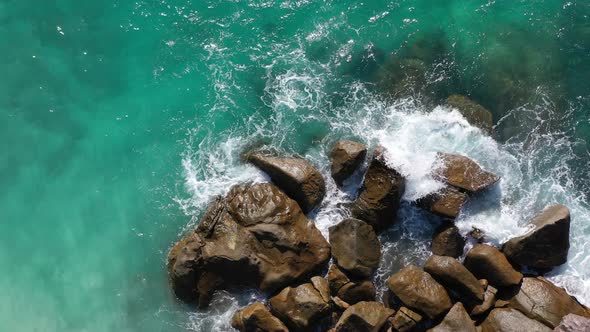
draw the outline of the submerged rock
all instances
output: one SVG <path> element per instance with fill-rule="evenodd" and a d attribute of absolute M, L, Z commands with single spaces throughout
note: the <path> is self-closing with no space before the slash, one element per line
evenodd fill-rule
<path fill-rule="evenodd" d="M 586 332 L 590 331 L 590 319 L 578 315 L 572 314 L 567 314 L 563 319 L 559 325 L 554 329 L 554 332 Z"/>
<path fill-rule="evenodd" d="M 521 266 L 526 266 L 532 269 L 549 269 L 564 264 L 567 260 L 569 248 L 570 216 L 569 210 L 566 206 L 560 205 L 553 205 L 546 209 L 530 222 L 535 227 L 525 235 L 510 239 L 503 247 L 503 251 L 508 259 L 512 262 Z"/>
<path fill-rule="evenodd" d="M 458 95 L 453 95 L 447 98 L 446 103 L 449 107 L 456 109 L 461 113 L 470 124 L 481 129 L 485 132 L 489 134 L 492 132 L 493 126 L 493 117 L 491 112 L 479 104 L 464 96 Z"/>
<path fill-rule="evenodd" d="M 574 314 L 586 317 L 590 317 L 590 313 L 581 305 L 577 301 L 567 294 L 565 290 L 556 286 L 549 281 L 541 277 L 535 278 L 527 278 L 523 279 L 519 292 L 515 296 L 509 300 L 510 306 L 522 312 L 527 316 L 553 328 L 557 327 L 563 318 L 569 314 Z"/>
<path fill-rule="evenodd" d="M 258 332 L 262 331 L 269 332 L 287 332 L 289 331 L 285 325 L 276 317 L 272 315 L 268 309 L 261 302 L 256 302 L 235 313 L 232 319 L 231 326 L 241 332 Z"/>
<path fill-rule="evenodd" d="M 276 185 L 299 204 L 304 213 L 308 213 L 322 201 L 326 192 L 326 187 L 325 182 L 321 174 L 314 166 L 304 159 L 297 157 L 280 157 L 269 153 L 261 152 L 251 152 L 246 157 L 247 160 L 268 174 Z"/>
<path fill-rule="evenodd" d="M 519 311 L 508 308 L 498 308 L 491 311 L 490 313 L 480 326 L 482 332 L 551 332 L 552 330 L 543 324 L 527 317 Z"/>
<path fill-rule="evenodd" d="M 469 197 L 464 193 L 459 192 L 458 190 L 451 188 L 445 188 L 439 192 L 431 194 L 418 200 L 418 206 L 419 206 L 433 213 L 446 218 L 455 219 L 459 214 L 463 205 L 465 204 Z"/>
<path fill-rule="evenodd" d="M 329 239 L 332 249 L 332 254 L 335 259 L 338 266 L 355 276 L 362 277 L 369 277 L 379 266 L 381 254 L 381 245 L 373 228 L 363 221 L 356 219 L 346 219 L 338 224 L 329 228 Z"/>
<path fill-rule="evenodd" d="M 377 231 L 383 230 L 395 222 L 401 199 L 405 191 L 405 180 L 397 171 L 389 167 L 384 158 L 384 147 L 378 146 L 375 150 L 371 161 L 368 168 L 358 198 L 349 206 L 353 216 L 370 224 Z"/>
<path fill-rule="evenodd" d="M 354 172 L 363 162 L 367 153 L 367 147 L 363 144 L 348 140 L 340 140 L 335 145 L 330 152 L 331 168 L 331 174 L 337 185 L 341 186 L 344 180 L 350 177 Z"/>
<path fill-rule="evenodd" d="M 438 153 L 438 157 L 443 163 L 442 167 L 435 173 L 443 181 L 450 185 L 471 193 L 480 191 L 489 187 L 496 183 L 500 178 L 496 175 L 490 172 L 484 170 L 474 161 L 464 156 L 460 155 L 444 153 Z"/>
<path fill-rule="evenodd" d="M 335 328 L 335 332 L 356 332 L 360 331 L 369 332 L 378 332 L 383 327 L 387 320 L 394 312 L 394 310 L 388 308 L 377 302 L 360 302 L 347 308 L 338 321 Z"/>
<path fill-rule="evenodd" d="M 457 302 L 451 309 L 440 324 L 433 328 L 428 330 L 428 332 L 475 332 L 477 331 L 474 323 L 466 311 L 461 302 Z"/>
<path fill-rule="evenodd" d="M 436 232 L 433 238 L 432 243 L 431 250 L 434 255 L 445 256 L 449 256 L 454 258 L 458 258 L 463 254 L 464 248 L 466 241 L 461 235 L 458 228 L 451 224 L 446 224 L 439 228 Z"/>
<path fill-rule="evenodd" d="M 180 299 L 187 302 L 196 302 L 202 306 L 207 305 L 214 290 L 240 285 L 257 287 L 263 291 L 272 291 L 288 285 L 308 275 L 324 266 L 330 258 L 330 246 L 316 227 L 305 216 L 295 201 L 291 199 L 271 183 L 260 183 L 234 186 L 225 198 L 219 198 L 211 204 L 197 228 L 182 239 L 171 250 L 168 257 L 168 269 L 173 290 Z"/>
<path fill-rule="evenodd" d="M 405 307 L 401 307 L 392 318 L 389 319 L 391 327 L 388 331 L 404 332 L 411 331 L 419 324 L 422 322 L 423 318 L 421 315 Z"/>
<path fill-rule="evenodd" d="M 311 283 L 307 283 L 294 288 L 290 287 L 283 289 L 280 293 L 269 300 L 271 312 L 281 319 L 288 326 L 290 331 L 306 331 L 311 330 L 314 325 L 324 318 L 328 317 L 331 312 L 331 306 L 330 302 L 326 300 L 320 291 Z"/>
<path fill-rule="evenodd" d="M 390 291 L 408 307 L 414 310 L 425 313 L 429 318 L 434 319 L 441 315 L 451 308 L 452 303 L 445 289 L 429 274 L 422 269 L 414 265 L 409 265 L 398 272 L 388 279 L 386 283 Z"/>
<path fill-rule="evenodd" d="M 507 287 L 517 285 L 519 284 L 523 277 L 522 273 L 516 271 L 501 252 L 495 248 L 484 244 L 476 244 L 468 253 L 464 262 L 465 267 L 470 271 L 478 278 L 488 280 L 490 284 L 499 287 Z"/>
<path fill-rule="evenodd" d="M 469 301 L 477 302 L 481 303 L 484 298 L 484 291 L 478 279 L 466 268 L 458 261 L 454 258 L 446 256 L 439 256 L 433 255 L 425 262 L 424 270 L 434 277 L 438 281 L 448 289 L 454 290 Z"/>

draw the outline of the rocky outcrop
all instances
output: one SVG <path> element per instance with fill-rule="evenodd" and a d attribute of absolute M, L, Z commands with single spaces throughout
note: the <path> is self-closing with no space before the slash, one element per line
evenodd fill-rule
<path fill-rule="evenodd" d="M 283 289 L 280 293 L 269 300 L 272 313 L 283 321 L 288 326 L 290 331 L 309 331 L 322 319 L 329 316 L 331 312 L 331 305 L 322 294 L 322 289 L 318 289 L 311 283 L 306 283 L 294 288 L 290 287 Z"/>
<path fill-rule="evenodd" d="M 458 95 L 452 95 L 446 99 L 446 104 L 450 107 L 456 109 L 461 113 L 470 124 L 481 129 L 486 133 L 491 134 L 493 127 L 493 120 L 492 113 L 479 104 L 464 96 Z"/>
<path fill-rule="evenodd" d="M 445 256 L 449 256 L 454 258 L 458 258 L 463 254 L 464 248 L 466 241 L 461 235 L 457 227 L 451 224 L 446 224 L 438 229 L 433 237 L 431 249 L 434 255 Z"/>
<path fill-rule="evenodd" d="M 168 267 L 171 284 L 176 295 L 182 300 L 188 302 L 196 302 L 202 306 L 207 305 L 213 292 L 218 289 L 240 285 L 257 287 L 263 291 L 272 291 L 290 284 L 321 268 L 330 258 L 330 246 L 319 231 L 305 216 L 295 201 L 286 196 L 283 192 L 270 183 L 240 185 L 233 187 L 225 198 L 218 198 L 211 204 L 197 228 L 181 240 L 171 249 L 168 259 Z"/>
<path fill-rule="evenodd" d="M 487 279 L 489 283 L 497 287 L 507 287 L 517 285 L 519 284 L 523 277 L 522 273 L 516 271 L 501 252 L 495 248 L 484 244 L 476 244 L 468 253 L 464 262 L 465 267 L 470 271 L 478 278 L 483 279 Z"/>
<path fill-rule="evenodd" d="M 290 332 L 287 328 L 279 319 L 272 315 L 268 309 L 260 302 L 256 302 L 235 313 L 232 319 L 231 326 L 241 332 L 258 332 L 262 331 L 269 332 Z"/>
<path fill-rule="evenodd" d="M 329 239 L 332 250 L 332 255 L 335 259 L 339 267 L 355 276 L 363 278 L 368 277 L 378 268 L 381 256 L 381 245 L 373 228 L 363 221 L 356 219 L 346 219 L 338 224 L 329 228 Z"/>
<path fill-rule="evenodd" d="M 468 199 L 467 195 L 455 189 L 447 187 L 438 192 L 434 193 L 418 200 L 417 205 L 435 214 L 445 218 L 455 219 L 459 214 L 463 205 L 465 204 Z"/>
<path fill-rule="evenodd" d="M 442 166 L 436 171 L 435 175 L 443 181 L 452 186 L 471 193 L 480 191 L 489 187 L 496 183 L 500 178 L 496 175 L 490 172 L 484 170 L 474 161 L 464 156 L 460 155 L 444 153 L 438 153 L 438 157 L 442 162 Z"/>
<path fill-rule="evenodd" d="M 458 261 L 452 257 L 444 256 L 439 256 L 433 255 L 425 262 L 424 270 L 432 276 L 439 282 L 448 289 L 453 290 L 458 293 L 468 301 L 481 303 L 484 299 L 484 291 L 478 279 L 466 268 Z"/>
<path fill-rule="evenodd" d="M 590 319 L 578 315 L 572 314 L 567 314 L 563 319 L 559 325 L 554 329 L 554 332 L 590 332 Z"/>
<path fill-rule="evenodd" d="M 388 308 L 377 302 L 360 302 L 354 305 L 353 305 L 346 309 L 338 321 L 335 328 L 335 332 L 356 332 L 360 331 L 371 332 L 378 332 L 383 327 L 387 320 L 394 312 L 394 310 Z"/>
<path fill-rule="evenodd" d="M 353 281 L 333 263 L 328 272 L 328 281 L 330 288 L 331 294 L 348 305 L 351 305 L 363 301 L 374 301 L 376 296 L 376 289 L 372 281 L 367 280 Z"/>
<path fill-rule="evenodd" d="M 574 314 L 586 317 L 590 317 L 590 313 L 562 289 L 542 277 L 534 278 L 527 277 L 523 279 L 519 292 L 515 296 L 509 300 L 511 307 L 520 311 L 530 318 L 537 320 L 552 328 L 557 327 L 563 318 L 569 314 Z"/>
<path fill-rule="evenodd" d="M 401 199 L 405 191 L 405 180 L 398 172 L 387 165 L 384 154 L 384 147 L 378 146 L 374 151 L 373 156 L 366 173 L 363 184 L 359 192 L 359 196 L 349 207 L 353 216 L 370 224 L 377 232 L 385 229 L 396 221 L 399 207 Z"/>
<path fill-rule="evenodd" d="M 496 302 L 498 290 L 490 285 L 486 285 L 484 296 L 484 301 L 480 304 L 478 304 L 470 308 L 470 316 L 478 316 L 484 314 L 494 306 Z"/>
<path fill-rule="evenodd" d="M 306 160 L 298 157 L 280 157 L 271 153 L 263 152 L 252 152 L 246 155 L 246 159 L 250 162 L 269 175 L 274 183 L 289 196 L 294 199 L 305 213 L 307 213 L 317 206 L 324 198 L 326 191 L 326 187 L 325 182 L 320 172 L 310 163 Z"/>
<path fill-rule="evenodd" d="M 503 251 L 508 259 L 515 264 L 522 266 L 526 266 L 532 269 L 549 269 L 565 263 L 567 259 L 569 247 L 570 215 L 569 209 L 565 206 L 561 205 L 554 205 L 549 207 L 531 221 L 534 228 L 525 235 L 513 238 L 503 245 Z"/>
<path fill-rule="evenodd" d="M 543 324 L 527 317 L 517 310 L 508 308 L 498 308 L 491 311 L 490 313 L 480 326 L 482 332 L 551 332 L 552 330 Z"/>
<path fill-rule="evenodd" d="M 335 144 L 330 153 L 331 167 L 331 174 L 337 185 L 341 186 L 345 179 L 349 178 L 363 162 L 367 153 L 367 147 L 363 144 L 354 141 L 346 140 L 340 140 Z"/>
<path fill-rule="evenodd" d="M 389 332 L 406 332 L 411 331 L 419 324 L 423 321 L 423 317 L 419 314 L 405 307 L 401 307 L 392 318 L 389 319 L 390 327 Z"/>
<path fill-rule="evenodd" d="M 412 309 L 422 312 L 432 319 L 437 318 L 451 308 L 452 303 L 445 289 L 429 274 L 422 269 L 414 265 L 409 265 L 398 272 L 388 279 L 386 283 L 389 289 L 403 304 Z"/>
<path fill-rule="evenodd" d="M 457 302 L 446 315 L 442 322 L 435 327 L 427 331 L 430 332 L 475 332 L 477 331 L 474 323 L 471 319 L 469 315 L 466 311 L 463 305 L 459 302 Z"/>

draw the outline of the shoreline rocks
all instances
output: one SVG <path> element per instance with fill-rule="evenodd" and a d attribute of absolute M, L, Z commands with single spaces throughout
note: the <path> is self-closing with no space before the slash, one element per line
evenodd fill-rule
<path fill-rule="evenodd" d="M 466 241 L 461 235 L 458 228 L 452 224 L 446 223 L 437 229 L 432 241 L 431 250 L 434 255 L 445 256 L 456 258 L 460 257 L 463 253 Z"/>
<path fill-rule="evenodd" d="M 452 289 L 471 302 L 476 302 L 481 303 L 484 299 L 484 290 L 479 281 L 473 274 L 458 261 L 452 257 L 432 255 L 426 262 L 423 269 L 427 272 L 448 289 Z"/>
<path fill-rule="evenodd" d="M 437 177 L 449 185 L 470 193 L 474 193 L 485 189 L 493 185 L 499 181 L 500 177 L 490 172 L 484 170 L 474 161 L 464 156 L 455 154 L 443 153 L 439 152 L 438 157 L 442 162 L 442 166 L 436 173 Z"/>
<path fill-rule="evenodd" d="M 329 240 L 332 250 L 332 254 L 338 266 L 353 275 L 363 278 L 369 277 L 379 266 L 381 255 L 381 245 L 374 230 L 369 224 L 357 219 L 345 219 L 338 224 L 329 228 Z"/>
<path fill-rule="evenodd" d="M 491 246 L 484 244 L 477 244 L 468 252 L 464 262 L 465 267 L 470 271 L 478 278 L 488 280 L 491 285 L 502 287 L 508 287 L 517 285 L 521 282 L 523 275 L 512 267 L 504 255 L 497 249 Z"/>
<path fill-rule="evenodd" d="M 367 154 L 367 147 L 363 144 L 354 141 L 346 140 L 340 140 L 335 144 L 330 153 L 331 167 L 331 173 L 332 177 L 338 186 L 342 186 L 343 182 L 353 174 L 362 164 Z"/>

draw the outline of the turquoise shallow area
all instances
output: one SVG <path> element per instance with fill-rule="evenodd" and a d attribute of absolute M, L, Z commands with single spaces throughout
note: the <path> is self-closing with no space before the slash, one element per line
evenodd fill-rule
<path fill-rule="evenodd" d="M 227 163 L 239 164 L 238 158 L 198 163 L 199 159 L 214 158 L 225 144 L 258 144 L 261 139 L 287 151 L 306 153 L 317 148 L 328 133 L 356 83 L 362 82 L 379 92 L 375 79 L 394 56 L 420 60 L 428 70 L 430 86 L 443 85 L 438 94 L 461 93 L 470 95 L 494 112 L 499 142 L 532 144 L 528 133 L 556 133 L 571 145 L 571 156 L 545 154 L 542 160 L 565 157 L 569 172 L 558 179 L 572 183 L 573 196 L 585 198 L 589 184 L 587 167 L 590 163 L 587 142 L 590 137 L 590 4 L 586 1 L 458 1 L 419 0 L 379 1 L 252 0 L 238 1 L 70 1 L 0 0 L 0 212 L 0 331 L 176 331 L 198 327 L 189 314 L 193 309 L 177 304 L 167 287 L 165 264 L 168 248 L 198 217 L 207 198 L 223 189 L 235 176 L 224 182 Z M 221 180 L 209 188 L 200 182 L 214 176 Z M 227 140 L 233 137 L 252 137 L 252 141 Z M 587 225 L 579 233 L 590 234 Z"/>

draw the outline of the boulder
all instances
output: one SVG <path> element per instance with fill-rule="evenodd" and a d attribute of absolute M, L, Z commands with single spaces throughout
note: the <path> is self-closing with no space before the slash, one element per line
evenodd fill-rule
<path fill-rule="evenodd" d="M 517 310 L 508 308 L 498 308 L 491 311 L 490 313 L 480 326 L 482 332 L 551 332 L 552 330 L 543 324 L 527 317 Z"/>
<path fill-rule="evenodd" d="M 523 277 L 522 273 L 516 271 L 501 252 L 497 249 L 491 246 L 483 244 L 476 244 L 468 253 L 464 262 L 465 267 L 470 271 L 478 278 L 483 279 L 487 279 L 489 283 L 497 287 L 507 287 L 517 285 L 519 284 Z"/>
<path fill-rule="evenodd" d="M 466 241 L 461 235 L 458 228 L 451 224 L 446 224 L 439 228 L 436 232 L 433 238 L 432 243 L 431 250 L 434 255 L 445 256 L 449 256 L 454 258 L 458 258 L 463 254 L 464 248 Z"/>
<path fill-rule="evenodd" d="M 493 129 L 493 120 L 492 113 L 479 104 L 464 96 L 458 95 L 452 95 L 447 98 L 446 103 L 451 108 L 457 109 L 470 124 L 483 130 L 485 133 L 490 134 Z"/>
<path fill-rule="evenodd" d="M 379 266 L 381 254 L 381 246 L 378 238 L 374 230 L 369 224 L 357 219 L 346 219 L 338 224 L 329 228 L 329 239 L 332 250 L 332 255 L 335 259 L 336 263 L 339 267 L 357 277 L 369 277 Z"/>
<path fill-rule="evenodd" d="M 299 204 L 304 213 L 308 213 L 322 201 L 326 192 L 326 187 L 325 182 L 320 172 L 310 163 L 304 159 L 299 157 L 280 157 L 271 153 L 263 152 L 251 152 L 246 157 L 247 160 L 269 175 L 274 183 L 282 190 Z"/>
<path fill-rule="evenodd" d="M 232 319 L 231 326 L 241 332 L 258 332 L 262 331 L 269 332 L 287 332 L 289 331 L 285 325 L 277 318 L 271 314 L 269 310 L 261 302 L 256 302 L 235 313 Z"/>
<path fill-rule="evenodd" d="M 364 301 L 374 301 L 376 296 L 376 289 L 373 283 L 369 280 L 351 281 L 352 280 L 333 263 L 328 272 L 328 281 L 331 293 L 331 294 L 336 296 L 340 301 L 344 301 L 349 305 Z"/>
<path fill-rule="evenodd" d="M 435 214 L 445 218 L 455 219 L 459 214 L 463 205 L 467 201 L 468 197 L 465 193 L 460 192 L 454 188 L 447 187 L 438 192 L 428 195 L 425 197 L 418 200 L 417 205 Z"/>
<path fill-rule="evenodd" d="M 398 172 L 387 165 L 384 154 L 384 148 L 380 146 L 375 149 L 375 151 L 364 178 L 363 184 L 359 192 L 359 196 L 349 207 L 353 216 L 370 224 L 377 232 L 385 229 L 397 220 L 397 214 L 401 199 L 405 191 L 405 180 Z"/>
<path fill-rule="evenodd" d="M 480 191 L 489 187 L 496 183 L 500 178 L 496 175 L 490 172 L 484 170 L 474 161 L 464 156 L 460 155 L 444 153 L 438 153 L 438 157 L 442 162 L 442 166 L 436 171 L 435 175 L 443 181 L 450 185 L 471 193 Z"/>
<path fill-rule="evenodd" d="M 487 285 L 485 289 L 484 298 L 483 302 L 472 307 L 470 311 L 470 316 L 478 316 L 484 314 L 494 306 L 496 302 L 498 290 L 491 285 Z"/>
<path fill-rule="evenodd" d="M 530 222 L 535 227 L 524 235 L 510 239 L 503 247 L 503 251 L 507 258 L 515 264 L 522 266 L 526 266 L 532 269 L 549 269 L 565 263 L 567 259 L 569 247 L 570 215 L 569 209 L 565 206 L 561 205 L 553 205 L 546 209 Z"/>
<path fill-rule="evenodd" d="M 344 180 L 350 177 L 354 172 L 363 162 L 367 153 L 367 147 L 363 144 L 348 140 L 340 140 L 335 144 L 330 153 L 331 167 L 331 174 L 337 185 L 341 186 Z"/>
<path fill-rule="evenodd" d="M 583 306 L 578 303 L 577 301 L 567 294 L 565 290 L 556 286 L 549 281 L 541 277 L 535 278 L 525 277 L 522 282 L 519 292 L 509 300 L 509 306 L 520 311 L 530 318 L 537 320 L 552 328 L 557 327 L 563 318 L 569 314 L 574 314 L 589 318 L 590 315 Z"/>
<path fill-rule="evenodd" d="M 396 313 L 393 317 L 389 319 L 391 327 L 390 331 L 403 332 L 412 331 L 418 324 L 422 322 L 423 318 L 421 315 L 407 308 L 402 306 Z"/>
<path fill-rule="evenodd" d="M 473 274 L 458 261 L 454 258 L 447 256 L 441 256 L 433 255 L 425 262 L 424 270 L 432 276 L 439 282 L 448 289 L 452 289 L 458 293 L 468 301 L 480 303 L 484 300 L 484 290 L 479 281 Z"/>
<path fill-rule="evenodd" d="M 554 330 L 554 332 L 590 332 L 590 319 L 580 316 L 573 314 L 568 314 L 563 318 L 561 322 Z"/>
<path fill-rule="evenodd" d="M 436 318 L 443 314 L 451 308 L 452 303 L 445 289 L 429 274 L 422 269 L 414 265 L 409 265 L 390 277 L 386 282 L 389 290 L 409 308 L 422 312 L 432 319 Z"/>
<path fill-rule="evenodd" d="M 331 293 L 332 294 L 337 294 L 340 289 L 345 285 L 351 282 L 348 276 L 340 270 L 336 264 L 332 264 L 328 271 L 327 277 Z"/>
<path fill-rule="evenodd" d="M 328 282 L 326 279 L 318 276 L 316 276 L 311 278 L 311 282 L 315 289 L 318 291 L 325 302 L 330 302 L 331 298 L 331 294 Z"/>
<path fill-rule="evenodd" d="M 280 293 L 269 300 L 272 313 L 283 321 L 288 327 L 290 331 L 309 331 L 320 321 L 330 315 L 331 311 L 331 306 L 330 302 L 325 300 L 321 293 L 316 289 L 312 283 L 306 283 L 294 288 L 290 287 L 283 289 Z"/>
<path fill-rule="evenodd" d="M 446 315 L 442 322 L 435 327 L 427 331 L 429 332 L 475 332 L 477 331 L 474 323 L 466 311 L 461 302 L 457 302 Z"/>
<path fill-rule="evenodd" d="M 377 302 L 359 302 L 345 310 L 336 325 L 335 330 L 337 332 L 356 332 L 360 331 L 369 332 L 378 332 L 383 327 L 387 320 L 394 312 L 394 310 L 388 308 Z"/>
<path fill-rule="evenodd" d="M 330 246 L 316 227 L 305 216 L 296 202 L 270 183 L 240 185 L 233 187 L 225 198 L 218 198 L 209 206 L 198 227 L 177 243 L 171 250 L 168 257 L 168 267 L 171 284 L 176 295 L 183 301 L 197 303 L 201 306 L 207 305 L 215 289 L 228 288 L 240 285 L 256 287 L 263 291 L 274 291 L 301 279 L 322 268 L 330 258 Z"/>

